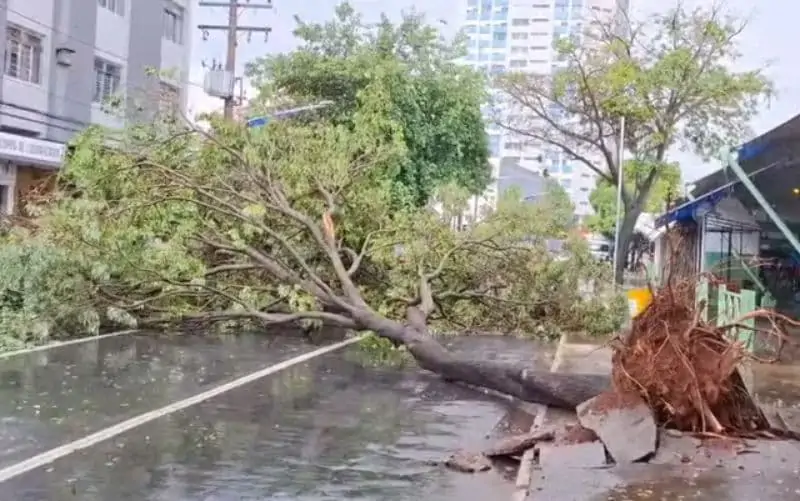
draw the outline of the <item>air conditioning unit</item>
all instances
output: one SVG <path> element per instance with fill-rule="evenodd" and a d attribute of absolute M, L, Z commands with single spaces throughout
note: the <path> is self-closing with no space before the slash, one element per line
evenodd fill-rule
<path fill-rule="evenodd" d="M 235 77 L 233 72 L 222 70 L 208 70 L 205 76 L 204 83 L 204 89 L 207 94 L 211 96 L 225 99 L 233 97 L 235 88 Z"/>

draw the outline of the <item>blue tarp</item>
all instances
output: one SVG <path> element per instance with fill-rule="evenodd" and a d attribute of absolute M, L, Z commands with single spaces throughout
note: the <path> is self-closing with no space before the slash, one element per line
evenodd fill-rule
<path fill-rule="evenodd" d="M 750 160 L 760 155 L 765 152 L 768 148 L 768 144 L 763 142 L 759 144 L 746 144 L 739 148 L 737 155 L 737 160 L 740 164 L 748 160 Z"/>
<path fill-rule="evenodd" d="M 674 222 L 681 222 L 696 221 L 698 213 L 706 213 L 712 209 L 722 200 L 728 197 L 732 192 L 734 186 L 725 186 L 727 187 L 711 191 L 695 199 L 673 208 L 660 216 L 655 221 L 655 228 L 659 228 L 667 224 Z"/>
<path fill-rule="evenodd" d="M 334 103 L 328 101 L 323 101 L 316 104 L 302 106 L 294 108 L 278 111 L 268 116 L 256 117 L 248 120 L 246 124 L 248 128 L 259 128 L 264 126 L 274 119 L 278 119 L 298 114 L 307 111 L 323 108 L 329 106 Z"/>
<path fill-rule="evenodd" d="M 659 216 L 655 221 L 655 227 L 659 228 L 667 224 L 674 222 L 679 222 L 696 221 L 698 213 L 702 212 L 706 213 L 712 209 L 722 200 L 729 196 L 732 193 L 734 186 L 733 182 L 731 184 L 712 190 L 697 198 L 674 208 Z M 741 146 L 736 153 L 737 155 L 737 160 L 740 164 L 744 162 L 755 158 L 767 151 L 769 145 L 762 141 L 758 143 L 749 143 Z"/>
<path fill-rule="evenodd" d="M 259 117 L 248 120 L 246 124 L 248 128 L 256 128 L 261 127 L 265 125 L 270 121 L 270 117 Z"/>

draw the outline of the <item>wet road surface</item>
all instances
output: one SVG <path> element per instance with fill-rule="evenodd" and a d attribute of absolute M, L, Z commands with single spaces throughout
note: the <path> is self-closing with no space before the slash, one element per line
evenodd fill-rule
<path fill-rule="evenodd" d="M 142 413 L 190 396 L 227 381 L 310 350 L 302 338 L 291 336 L 272 337 L 254 336 L 208 339 L 189 337 L 120 336 L 12 357 L 0 361 L 0 468 Z"/>
<path fill-rule="evenodd" d="M 469 475 L 454 473 L 433 464 L 460 448 L 475 448 L 505 412 L 508 404 L 417 371 L 364 367 L 355 347 L 286 369 L 192 407 L 157 420 L 11 480 L 0 486 L 0 500 L 31 501 L 68 499 L 86 501 L 162 500 L 166 501 L 301 500 L 464 500 L 509 499 L 514 485 L 499 474 Z M 86 434 L 86 430 L 115 423 L 130 415 L 156 408 L 247 372 L 264 367 L 266 352 L 282 360 L 311 349 L 298 341 L 276 341 L 240 336 L 225 346 L 190 343 L 166 349 L 151 339 L 128 339 L 107 357 L 85 355 L 85 360 L 61 354 L 61 367 L 80 376 L 57 379 L 58 367 L 39 368 L 39 376 L 5 388 L 10 396 L 16 395 L 17 433 L 24 432 L 23 425 L 35 430 L 33 445 L 22 449 L 2 457 L 6 463 L 47 445 L 57 445 Z M 452 340 L 454 349 L 478 350 L 489 358 L 515 358 L 548 366 L 553 349 L 513 340 L 476 338 Z M 70 414 L 60 408 L 73 397 L 56 395 L 65 386 L 89 402 Z M 97 364 L 97 358 L 119 360 L 125 353 L 127 370 L 109 368 L 109 363 Z M 114 371 L 102 385 L 93 380 L 103 372 Z M 153 358 L 159 359 L 158 369 L 151 367 Z M 22 392 L 39 378 L 43 381 Z M 39 402 L 49 401 L 49 411 Z M 8 370 L 8 364 L 0 364 L 0 370 Z"/>

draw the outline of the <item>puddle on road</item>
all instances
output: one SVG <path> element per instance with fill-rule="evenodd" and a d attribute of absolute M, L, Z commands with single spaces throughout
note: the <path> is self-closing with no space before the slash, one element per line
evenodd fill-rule
<path fill-rule="evenodd" d="M 164 406 L 204 390 L 313 348 L 298 337 L 287 336 L 241 335 L 209 338 L 190 336 L 171 337 L 161 336 L 119 336 L 11 357 L 0 361 L 0 468 L 42 451 L 83 436 L 138 414 Z"/>
<path fill-rule="evenodd" d="M 643 500 L 666 501 L 725 501 L 730 500 L 730 490 L 723 475 L 706 475 L 695 478 L 688 478 L 680 476 L 664 477 L 648 481 L 633 481 L 621 487 L 616 488 L 601 496 L 598 496 L 591 501 L 624 501 Z"/>
<path fill-rule="evenodd" d="M 682 471 L 639 474 L 648 477 L 643 480 L 631 479 L 625 475 L 620 475 L 620 486 L 588 498 L 591 501 L 749 501 L 755 500 L 784 501 L 800 499 L 800 491 L 797 478 L 788 474 L 766 477 L 759 470 L 700 469 L 694 470 L 690 468 L 673 468 Z"/>
<path fill-rule="evenodd" d="M 353 357 L 331 354 L 306 364 L 295 366 L 196 406 L 158 420 L 3 484 L 3 492 L 18 500 L 67 499 L 83 501 L 130 500 L 211 501 L 268 500 L 319 501 L 332 500 L 429 501 L 509 499 L 514 485 L 503 477 L 503 471 L 472 475 L 456 473 L 434 465 L 459 448 L 478 448 L 504 411 L 507 404 L 414 370 L 375 370 L 352 362 Z M 541 361 L 544 369 L 549 365 L 553 349 L 509 340 L 504 351 L 496 339 L 488 345 L 506 355 L 518 348 L 513 358 Z M 460 349 L 480 349 L 481 339 L 454 342 Z"/>

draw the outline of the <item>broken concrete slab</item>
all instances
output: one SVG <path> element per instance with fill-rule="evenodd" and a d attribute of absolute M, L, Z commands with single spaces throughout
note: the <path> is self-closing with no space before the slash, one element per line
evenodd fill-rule
<path fill-rule="evenodd" d="M 770 431 L 780 435 L 784 434 L 789 430 L 784 419 L 780 412 L 776 407 L 761 405 L 760 408 L 770 426 Z"/>
<path fill-rule="evenodd" d="M 488 447 L 483 452 L 484 455 L 491 458 L 502 456 L 512 456 L 519 455 L 541 442 L 554 440 L 556 434 L 551 431 L 537 431 L 510 436 L 500 439 Z"/>
<path fill-rule="evenodd" d="M 546 472 L 554 469 L 573 468 L 602 468 L 607 465 L 605 449 L 601 441 L 595 441 L 593 442 L 587 442 L 571 444 L 539 444 L 537 447 L 539 451 L 539 463 L 540 469 Z"/>
<path fill-rule="evenodd" d="M 487 471 L 491 469 L 491 463 L 487 457 L 481 454 L 470 453 L 465 451 L 458 451 L 452 455 L 444 462 L 445 466 L 453 470 L 465 473 L 471 473 Z"/>
<path fill-rule="evenodd" d="M 595 432 L 604 444 L 609 453 L 616 463 L 621 464 L 647 460 L 654 455 L 657 445 L 658 432 L 655 420 L 650 407 L 637 395 L 622 395 L 612 392 L 606 392 L 583 403 L 577 407 L 578 420 L 582 426 Z"/>
<path fill-rule="evenodd" d="M 658 449 L 654 456 L 648 460 L 649 464 L 658 465 L 673 465 L 683 463 L 695 463 L 697 459 L 701 457 L 701 453 L 700 449 L 702 441 L 692 436 L 677 433 L 672 430 L 662 430 L 659 436 L 659 442 Z"/>
<path fill-rule="evenodd" d="M 755 385 L 755 378 L 753 369 L 752 364 L 749 360 L 742 360 L 737 367 L 737 369 L 742 381 L 745 386 L 745 388 L 750 395 L 754 395 Z"/>

